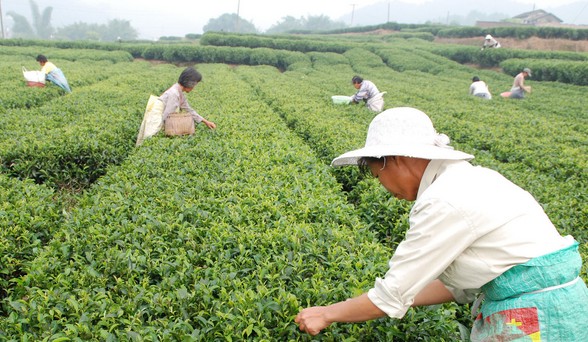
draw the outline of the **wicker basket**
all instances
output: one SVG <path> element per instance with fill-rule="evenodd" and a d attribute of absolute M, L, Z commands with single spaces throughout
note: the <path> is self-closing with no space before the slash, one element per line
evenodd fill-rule
<path fill-rule="evenodd" d="M 195 130 L 195 126 L 193 117 L 188 113 L 172 113 L 166 118 L 164 128 L 166 136 L 189 135 L 194 134 Z"/>

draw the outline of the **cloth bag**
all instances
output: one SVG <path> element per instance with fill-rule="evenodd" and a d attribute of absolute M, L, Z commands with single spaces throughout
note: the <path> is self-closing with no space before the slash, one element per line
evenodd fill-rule
<path fill-rule="evenodd" d="M 28 86 L 35 87 L 41 87 L 45 86 L 46 78 L 45 74 L 41 71 L 28 71 L 23 65 L 22 69 L 23 75 L 26 81 Z"/>
<path fill-rule="evenodd" d="M 150 95 L 144 114 L 143 120 L 140 128 L 136 143 L 136 147 L 137 146 L 141 145 L 145 139 L 150 137 L 158 133 L 161 129 L 163 125 L 163 121 L 162 117 L 164 108 L 164 104 L 159 97 L 154 95 Z"/>
<path fill-rule="evenodd" d="M 369 99 L 366 104 L 369 109 L 373 111 L 378 113 L 382 111 L 384 107 L 384 101 L 383 97 L 386 92 L 382 92 L 378 94 Z"/>

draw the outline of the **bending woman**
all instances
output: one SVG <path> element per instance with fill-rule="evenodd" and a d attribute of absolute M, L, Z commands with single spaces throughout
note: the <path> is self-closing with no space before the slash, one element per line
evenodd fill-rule
<path fill-rule="evenodd" d="M 207 120 L 198 114 L 195 110 L 191 108 L 184 94 L 185 93 L 190 93 L 202 79 L 202 75 L 192 67 L 189 67 L 182 71 L 179 77 L 178 82 L 173 85 L 160 96 L 160 100 L 164 103 L 164 108 L 162 118 L 164 122 L 171 113 L 183 111 L 189 113 L 193 117 L 195 122 L 198 123 L 203 122 L 208 128 L 212 129 L 216 128 L 216 123 Z"/>
<path fill-rule="evenodd" d="M 471 341 L 509 341 L 513 340 L 554 341 L 588 341 L 588 289 L 579 275 L 582 265 L 577 243 L 572 236 L 561 236 L 539 204 L 531 195 L 495 171 L 468 163 L 474 156 L 452 149 L 447 136 L 436 132 L 428 116 L 417 109 L 404 107 L 386 110 L 374 118 L 369 127 L 365 147 L 344 154 L 334 159 L 332 166 L 358 165 L 378 179 L 382 186 L 397 198 L 415 202 L 409 214 L 409 229 L 389 262 L 390 267 L 384 277 L 376 279 L 373 288 L 358 297 L 330 305 L 305 308 L 294 318 L 301 330 L 314 335 L 335 322 L 359 322 L 383 317 L 402 318 L 410 307 L 438 304 L 451 301 L 470 303 L 478 296 L 477 304 L 483 300 L 480 312 L 473 306 L 472 313 L 476 317 L 471 334 Z"/>
<path fill-rule="evenodd" d="M 71 93 L 71 89 L 65 76 L 61 70 L 53 63 L 48 61 L 47 57 L 41 54 L 36 57 L 36 61 L 38 61 L 42 68 L 41 70 L 46 76 L 46 80 L 47 80 L 58 86 L 68 93 Z"/>

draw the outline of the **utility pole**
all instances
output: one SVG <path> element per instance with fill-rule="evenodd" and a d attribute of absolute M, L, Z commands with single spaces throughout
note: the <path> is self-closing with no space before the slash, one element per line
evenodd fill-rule
<path fill-rule="evenodd" d="M 4 28 L 3 16 L 2 9 L 1 0 L 0 1 L 0 24 L 2 32 L 2 39 L 6 38 Z"/>
<path fill-rule="evenodd" d="M 352 8 L 351 21 L 350 26 L 352 27 L 353 25 L 354 15 L 355 5 L 357 4 L 351 4 Z"/>
<path fill-rule="evenodd" d="M 390 21 L 390 0 L 388 3 L 387 19 L 387 23 L 391 22 Z"/>
<path fill-rule="evenodd" d="M 235 33 L 238 33 L 239 29 L 239 21 L 240 5 L 240 0 L 238 0 L 237 12 L 237 16 L 235 26 Z"/>

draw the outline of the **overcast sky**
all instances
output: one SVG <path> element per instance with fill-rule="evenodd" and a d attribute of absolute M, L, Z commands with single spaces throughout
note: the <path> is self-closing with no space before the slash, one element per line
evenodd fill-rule
<path fill-rule="evenodd" d="M 139 31 L 140 39 L 156 39 L 162 36 L 183 36 L 188 33 L 202 33 L 202 27 L 207 24 L 209 19 L 216 18 L 225 13 L 239 13 L 240 17 L 251 22 L 261 31 L 265 31 L 286 16 L 298 18 L 312 16 L 324 15 L 334 20 L 339 20 L 345 16 L 349 17 L 369 5 L 379 4 L 382 8 L 380 14 L 383 19 L 380 23 L 387 21 L 384 12 L 388 11 L 389 6 L 400 2 L 418 4 L 444 3 L 444 0 L 395 0 L 391 1 L 381 0 L 282 0 L 215 0 L 209 1 L 187 0 L 35 0 L 41 10 L 49 6 L 53 7 L 53 25 L 59 27 L 75 22 L 104 23 L 112 19 L 122 19 L 129 20 L 132 26 Z M 570 3 L 588 3 L 588 1 L 576 0 L 511 0 L 521 4 L 527 4 L 529 11 L 535 7 L 546 9 Z M 11 10 L 30 18 L 29 0 L 0 0 L 6 24 L 6 13 Z M 491 8 L 494 2 L 480 1 L 478 6 L 475 1 L 469 1 L 476 10 L 484 12 L 485 7 L 488 11 L 497 12 L 497 8 Z M 390 18 L 391 21 L 403 22 L 395 18 Z"/>

